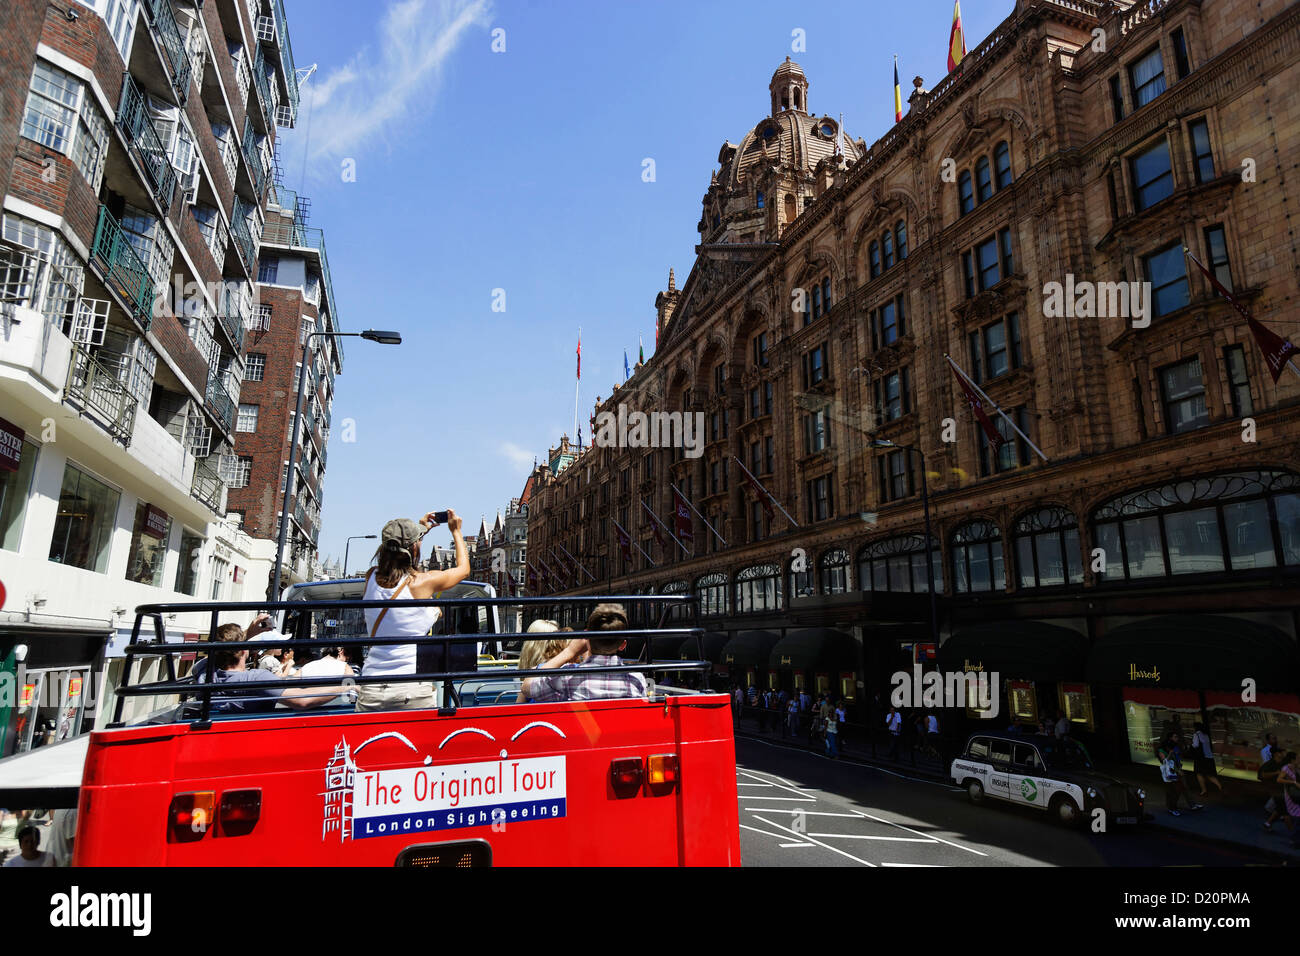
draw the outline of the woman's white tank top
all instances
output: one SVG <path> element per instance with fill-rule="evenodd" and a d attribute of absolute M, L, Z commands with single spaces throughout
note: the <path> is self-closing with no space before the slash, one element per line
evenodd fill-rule
<path fill-rule="evenodd" d="M 391 604 L 374 637 L 418 637 L 426 635 L 441 615 L 438 607 L 411 607 L 408 603 L 409 587 Z M 417 645 L 375 645 L 369 648 L 362 671 L 363 676 L 383 676 L 416 673 Z M 364 600 L 389 600 L 402 585 L 401 581 L 395 588 L 383 588 L 376 583 L 375 574 L 370 574 L 364 594 Z M 364 612 L 368 634 L 374 629 L 376 620 L 382 612 L 383 608 L 366 608 Z"/>

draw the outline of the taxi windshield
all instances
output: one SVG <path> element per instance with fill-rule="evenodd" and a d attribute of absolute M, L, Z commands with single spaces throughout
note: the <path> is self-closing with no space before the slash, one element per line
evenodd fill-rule
<path fill-rule="evenodd" d="M 1067 740 L 1065 741 L 1055 741 L 1041 745 L 1040 749 L 1044 760 L 1048 767 L 1054 769 L 1092 769 L 1092 763 L 1086 750 L 1076 742 Z"/>

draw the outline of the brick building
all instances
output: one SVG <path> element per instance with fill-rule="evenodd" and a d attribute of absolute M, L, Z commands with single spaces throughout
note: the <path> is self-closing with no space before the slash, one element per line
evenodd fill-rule
<path fill-rule="evenodd" d="M 106 682 L 117 681 L 132 608 L 144 602 L 242 598 L 246 582 L 257 595 L 265 588 L 267 558 L 253 541 L 225 520 L 227 476 L 232 464 L 266 200 L 278 126 L 293 125 L 298 101 L 297 79 L 281 0 L 14 0 L 0 6 L 0 374 L 0 444 L 13 451 L 0 466 L 0 576 L 8 596 L 0 618 L 0 670 L 23 661 L 29 683 L 83 687 L 86 691 L 30 707 L 3 711 L 15 724 L 4 749 L 38 744 L 43 728 L 59 737 L 90 728 Z M 173 638 L 208 627 L 206 617 L 180 614 L 166 621 Z"/>
<path fill-rule="evenodd" d="M 277 541 L 291 433 L 302 365 L 302 349 L 311 334 L 339 332 L 328 257 L 322 231 L 309 225 L 310 202 L 274 182 L 269 190 L 257 277 L 258 302 L 249 333 L 245 382 L 238 413 L 234 454 L 229 466 L 229 510 L 240 513 L 250 536 Z M 304 396 L 293 487 L 282 585 L 309 579 L 319 537 L 323 484 L 336 375 L 342 371 L 343 353 L 339 338 L 312 338 L 307 386 Z"/>
<path fill-rule="evenodd" d="M 1181 254 L 1185 245 L 1269 328 L 1296 340 L 1294 301 L 1300 257 L 1291 222 L 1296 186 L 1287 166 L 1300 141 L 1300 113 L 1289 94 L 1300 81 L 1300 4 L 1235 0 L 1018 0 L 998 27 L 931 91 L 918 78 L 904 119 L 871 145 L 841 132 L 836 111 L 812 112 L 809 77 L 787 59 L 770 81 L 770 112 L 736 143 L 724 142 L 704 202 L 693 268 L 656 297 L 658 351 L 596 411 L 684 412 L 701 416 L 706 437 L 700 458 L 676 448 L 592 447 L 561 472 L 540 471 L 528 528 L 532 554 L 562 543 L 601 577 L 575 593 L 697 593 L 714 660 L 738 681 L 810 686 L 852 698 L 858 719 L 871 719 L 894 674 L 914 666 L 1000 672 L 1011 719 L 1028 725 L 1061 708 L 1082 738 L 1144 762 L 1164 727 L 1207 719 L 1223 771 L 1251 777 L 1265 727 L 1300 745 L 1296 644 L 1300 610 L 1300 376 L 1288 369 L 1276 385 L 1243 319 Z M 964 368 L 1030 441 L 993 416 L 1005 443 L 995 451 L 964 399 L 948 357 Z M 1057 310 L 1051 290 L 1122 281 L 1151 296 L 1145 316 L 1083 297 Z M 692 515 L 693 554 L 658 544 L 645 505 L 671 523 L 673 483 L 717 532 Z M 790 517 L 745 480 L 738 458 Z M 619 547 L 615 520 L 644 552 Z M 958 708 L 948 730 L 978 715 Z"/>

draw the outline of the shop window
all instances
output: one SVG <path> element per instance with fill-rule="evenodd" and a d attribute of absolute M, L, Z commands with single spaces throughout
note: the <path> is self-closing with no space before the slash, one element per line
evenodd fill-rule
<path fill-rule="evenodd" d="M 849 589 L 849 567 L 850 561 L 848 552 L 842 549 L 834 549 L 823 554 L 819 561 L 819 568 L 822 595 L 846 594 Z"/>
<path fill-rule="evenodd" d="M 69 462 L 65 469 L 56 519 L 49 552 L 50 561 L 100 573 L 106 572 L 120 495 L 118 491 L 99 481 Z"/>
<path fill-rule="evenodd" d="M 1059 707 L 1072 727 L 1090 732 L 1095 729 L 1092 702 L 1091 690 L 1088 684 L 1063 682 L 1058 685 L 1058 698 Z"/>
<path fill-rule="evenodd" d="M 1104 553 L 1103 581 L 1111 582 L 1196 573 L 1237 572 L 1300 564 L 1300 477 L 1280 470 L 1227 473 L 1187 480 L 1134 492 L 1111 500 L 1092 514 L 1093 541 Z"/>
<path fill-rule="evenodd" d="M 962 526 L 952 536 L 952 560 L 954 589 L 956 593 L 1003 591 L 1006 587 L 1001 532 L 993 523 L 977 519 Z"/>
<path fill-rule="evenodd" d="M 776 565 L 765 565 L 746 568 L 737 573 L 734 588 L 734 601 L 735 613 L 740 614 L 780 610 L 783 606 L 780 568 Z"/>
<path fill-rule="evenodd" d="M 15 470 L 0 469 L 0 548 L 10 551 L 19 551 L 25 517 L 38 451 L 37 446 L 23 438 L 15 435 L 9 437 L 20 445 L 19 464 Z M 0 426 L 7 433 L 9 428 Z"/>
<path fill-rule="evenodd" d="M 144 502 L 137 504 L 127 567 L 126 580 L 155 587 L 161 586 L 173 519 L 169 517 L 162 523 L 161 513 Z"/>
<path fill-rule="evenodd" d="M 201 555 L 204 539 L 201 535 L 182 527 L 175 585 L 175 591 L 192 596 L 196 595 Z"/>
<path fill-rule="evenodd" d="M 858 586 L 861 591 L 883 591 L 927 593 L 929 589 L 929 574 L 924 538 L 920 535 L 903 535 L 872 543 L 860 549 L 857 559 Z M 931 538 L 929 559 L 932 563 L 936 594 L 943 592 L 943 562 L 937 540 Z"/>
<path fill-rule="evenodd" d="M 1021 516 L 1016 522 L 1012 532 L 1015 546 L 1019 586 L 1023 589 L 1042 587 L 1056 587 L 1083 584 L 1083 574 L 1080 541 L 1077 521 L 1073 513 L 1061 507 L 1049 507 L 1036 510 Z"/>
<path fill-rule="evenodd" d="M 725 574 L 719 573 L 714 573 L 702 577 L 697 580 L 695 590 L 700 599 L 699 607 L 701 616 L 707 617 L 716 616 L 722 616 L 728 614 L 727 601 L 727 579 Z"/>

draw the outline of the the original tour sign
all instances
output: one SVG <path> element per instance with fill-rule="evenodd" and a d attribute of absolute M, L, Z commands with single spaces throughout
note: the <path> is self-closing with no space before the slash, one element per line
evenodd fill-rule
<path fill-rule="evenodd" d="M 500 759 L 437 765 L 431 763 L 369 772 L 359 767 L 346 741 L 341 741 L 326 766 L 322 840 L 334 833 L 341 840 L 553 819 L 566 816 L 566 762 L 563 756 Z M 381 736 L 402 737 L 394 733 Z"/>
<path fill-rule="evenodd" d="M 0 470 L 11 471 L 17 471 L 21 463 L 21 455 L 25 434 L 22 429 L 4 419 L 0 419 Z"/>
<path fill-rule="evenodd" d="M 166 537 L 170 517 L 165 512 L 150 503 L 146 508 L 143 532 L 157 539 L 162 539 Z"/>

